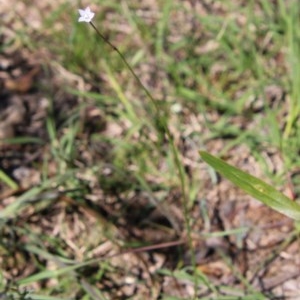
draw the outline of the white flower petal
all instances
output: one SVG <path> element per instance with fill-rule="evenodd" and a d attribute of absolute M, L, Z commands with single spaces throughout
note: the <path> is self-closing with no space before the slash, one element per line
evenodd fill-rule
<path fill-rule="evenodd" d="M 93 13 L 90 9 L 90 7 L 88 7 L 84 10 L 80 9 L 78 9 L 78 11 L 80 15 L 80 18 L 79 16 L 78 22 L 86 22 L 90 23 L 93 18 L 95 14 L 96 13 Z"/>

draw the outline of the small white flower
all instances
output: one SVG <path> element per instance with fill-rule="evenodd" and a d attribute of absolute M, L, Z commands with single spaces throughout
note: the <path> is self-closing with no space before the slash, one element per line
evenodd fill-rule
<path fill-rule="evenodd" d="M 96 13 L 93 13 L 90 9 L 90 7 L 88 7 L 84 10 L 80 9 L 79 10 L 78 9 L 80 16 L 78 20 L 78 22 L 85 22 L 90 23 L 93 18 L 95 14 Z"/>

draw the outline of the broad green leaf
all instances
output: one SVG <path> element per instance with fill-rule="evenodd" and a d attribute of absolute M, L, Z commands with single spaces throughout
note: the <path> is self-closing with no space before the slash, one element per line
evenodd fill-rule
<path fill-rule="evenodd" d="M 204 151 L 200 151 L 200 155 L 202 159 L 223 176 L 229 180 L 250 195 L 273 209 L 291 218 L 296 220 L 300 220 L 300 205 L 276 190 L 270 185 L 255 177 L 228 164 L 222 160 Z"/>

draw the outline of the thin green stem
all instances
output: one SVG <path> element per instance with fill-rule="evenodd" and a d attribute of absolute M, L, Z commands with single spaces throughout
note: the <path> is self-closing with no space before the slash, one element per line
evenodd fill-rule
<path fill-rule="evenodd" d="M 140 86 L 146 94 L 153 104 L 157 112 L 159 112 L 159 109 L 157 104 L 155 100 L 149 91 L 144 85 L 136 74 L 131 66 L 127 61 L 124 55 L 120 52 L 118 48 L 113 45 L 95 26 L 91 21 L 90 24 L 96 32 L 101 38 L 104 42 L 108 44 L 113 50 L 117 52 L 123 62 Z"/>
<path fill-rule="evenodd" d="M 176 166 L 178 170 L 180 180 L 180 184 L 183 198 L 183 205 L 185 222 L 187 227 L 188 239 L 189 246 L 192 251 L 191 225 L 189 221 L 188 214 L 188 197 L 186 189 L 186 178 L 183 166 L 179 156 L 179 152 L 177 147 L 176 147 L 174 139 L 169 129 L 165 119 L 161 117 L 161 124 L 170 143 Z M 138 84 L 145 93 L 152 103 L 159 117 L 159 106 L 156 99 L 152 95 L 148 89 L 141 81 L 131 66 L 127 61 L 125 57 L 119 50 L 119 49 L 112 44 L 96 27 L 91 21 L 90 24 L 103 41 L 109 45 L 114 51 L 116 51 L 119 56 L 132 75 L 135 79 Z M 193 261 L 193 265 L 195 266 L 197 262 Z M 194 255 L 192 255 L 194 261 Z"/>

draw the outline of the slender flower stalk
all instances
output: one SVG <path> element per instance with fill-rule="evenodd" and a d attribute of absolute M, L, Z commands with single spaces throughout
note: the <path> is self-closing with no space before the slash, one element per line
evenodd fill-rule
<path fill-rule="evenodd" d="M 192 249 L 191 227 L 188 216 L 188 197 L 186 189 L 186 176 L 184 170 L 183 165 L 180 159 L 179 151 L 175 144 L 174 139 L 164 118 L 161 118 L 160 121 L 163 129 L 169 141 L 175 161 L 175 164 L 178 170 L 178 174 L 180 179 L 180 183 L 183 200 L 183 204 L 185 221 L 187 228 L 188 237 L 188 241 L 190 249 Z M 90 24 L 100 38 L 114 50 L 119 56 L 138 84 L 145 93 L 152 103 L 159 117 L 160 110 L 156 99 L 152 95 L 148 89 L 142 82 L 126 59 L 124 55 L 120 52 L 118 48 L 111 43 L 95 26 L 92 21 L 94 14 L 92 16 L 89 7 L 84 10 L 79 10 L 80 15 L 79 22 L 81 20 Z M 192 255 L 193 260 L 196 258 Z M 193 261 L 193 265 L 195 265 L 195 261 Z"/>

